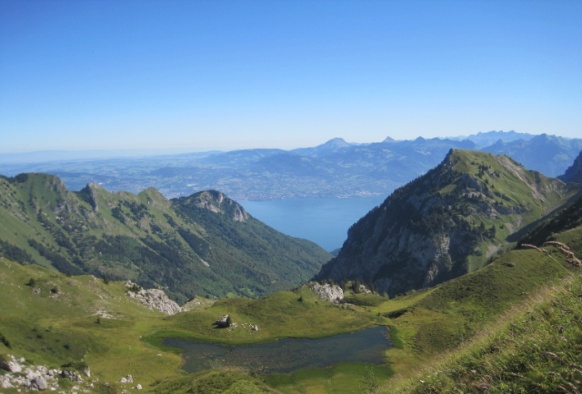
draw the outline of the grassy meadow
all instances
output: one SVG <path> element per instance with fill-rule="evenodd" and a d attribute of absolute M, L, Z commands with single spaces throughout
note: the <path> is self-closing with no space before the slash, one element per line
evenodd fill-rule
<path fill-rule="evenodd" d="M 191 303 L 193 310 L 172 316 L 149 310 L 126 295 L 123 283 L 86 276 L 68 276 L 34 265 L 23 265 L 0 258 L 0 299 L 4 300 L 0 317 L 0 356 L 11 354 L 24 357 L 32 363 L 57 367 L 67 365 L 90 365 L 93 377 L 109 384 L 95 385 L 94 392 L 119 392 L 131 389 L 131 385 L 119 383 L 121 377 L 131 374 L 147 393 L 270 393 L 447 392 L 458 386 L 465 392 L 478 392 L 486 387 L 493 392 L 540 392 L 568 390 L 581 379 L 582 313 L 579 301 L 582 290 L 580 269 L 567 264 L 557 249 L 547 248 L 549 255 L 533 250 L 513 250 L 482 269 L 425 291 L 413 291 L 392 300 L 377 294 L 355 294 L 347 292 L 346 303 L 335 305 L 319 299 L 306 286 L 257 299 L 227 298 L 216 301 L 200 299 L 201 304 Z M 377 366 L 342 362 L 330 368 L 314 368 L 287 374 L 259 375 L 243 369 L 219 369 L 188 374 L 180 370 L 182 360 L 177 350 L 161 346 L 162 338 L 178 337 L 233 344 L 266 342 L 286 337 L 314 338 L 358 330 L 375 325 L 384 325 L 390 328 L 393 347 L 386 351 L 386 365 Z M 575 252 L 580 253 L 579 233 L 574 229 L 558 235 L 558 240 L 576 245 Z M 228 312 L 238 328 L 216 329 L 212 323 Z M 259 331 L 249 330 L 250 324 L 259 326 Z"/>

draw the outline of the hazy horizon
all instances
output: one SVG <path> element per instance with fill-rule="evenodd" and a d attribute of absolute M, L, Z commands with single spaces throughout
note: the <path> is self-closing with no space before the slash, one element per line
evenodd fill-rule
<path fill-rule="evenodd" d="M 0 152 L 148 150 L 181 149 L 196 151 L 272 148 L 289 149 L 314 146 L 338 136 L 350 142 L 378 142 L 389 136 L 399 140 L 467 135 L 489 130 L 513 130 L 533 134 L 547 133 L 572 138 L 582 136 L 582 1 L 426 1 L 253 1 L 119 1 L 113 2 L 33 0 L 24 2 L 0 2 Z"/>
<path fill-rule="evenodd" d="M 218 152 L 226 152 L 250 149 L 268 149 L 292 151 L 296 149 L 309 148 L 319 146 L 336 139 L 340 139 L 350 144 L 360 145 L 379 143 L 390 137 L 395 141 L 412 141 L 418 138 L 435 139 L 451 139 L 458 140 L 481 134 L 492 132 L 526 134 L 536 136 L 547 134 L 570 139 L 575 137 L 567 137 L 555 134 L 543 133 L 537 134 L 523 133 L 512 130 L 505 131 L 501 130 L 492 130 L 487 132 L 478 132 L 465 135 L 425 137 L 421 135 L 408 139 L 397 139 L 389 136 L 377 141 L 349 141 L 341 137 L 334 137 L 328 140 L 309 146 L 302 146 L 287 148 L 274 146 L 270 147 L 254 147 L 227 149 L 204 149 L 198 150 L 195 148 L 148 148 L 141 149 L 137 148 L 117 149 L 75 149 L 65 150 L 61 149 L 11 152 L 2 152 L 0 149 L 0 163 L 3 159 L 12 158 L 16 161 L 25 163 L 28 159 L 34 161 L 47 161 L 74 160 L 84 158 L 91 159 L 104 158 L 102 159 L 156 156 L 187 154 L 200 154 Z"/>

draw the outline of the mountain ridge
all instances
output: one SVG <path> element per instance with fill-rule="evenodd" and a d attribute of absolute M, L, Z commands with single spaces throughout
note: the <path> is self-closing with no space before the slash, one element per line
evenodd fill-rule
<path fill-rule="evenodd" d="M 548 177 L 562 174 L 582 149 L 582 140 L 551 136 L 541 137 L 523 133 L 495 131 L 454 138 L 421 138 L 397 141 L 386 138 L 383 142 L 363 143 L 349 143 L 336 138 L 315 147 L 289 150 L 277 149 L 250 149 L 225 152 L 208 152 L 135 158 L 123 158 L 99 160 L 79 159 L 70 161 L 35 163 L 3 163 L 0 154 L 0 173 L 11 176 L 26 172 L 52 173 L 64 180 L 70 190 L 80 190 L 88 183 L 101 184 L 109 190 L 122 190 L 138 193 L 147 187 L 154 186 L 169 198 L 189 195 L 197 191 L 217 189 L 237 200 L 268 200 L 290 198 L 337 198 L 367 196 L 384 196 L 439 164 L 450 148 L 492 151 L 496 154 L 507 154 L 528 167 L 542 172 Z M 496 140 L 498 145 L 483 146 Z"/>
<path fill-rule="evenodd" d="M 315 279 L 340 281 L 349 280 L 360 280 L 373 286 L 377 291 L 388 292 L 391 296 L 415 289 L 426 288 L 475 270 L 485 265 L 493 254 L 506 246 L 509 236 L 565 203 L 566 197 L 574 195 L 577 188 L 529 170 L 509 157 L 474 151 L 451 150 L 440 165 L 394 192 L 386 200 L 350 228 L 347 239 L 336 257 L 324 265 Z"/>
<path fill-rule="evenodd" d="M 257 296 L 295 286 L 312 276 L 330 256 L 315 244 L 283 235 L 253 218 L 239 204 L 217 191 L 205 191 L 170 201 L 154 188 L 147 188 L 137 194 L 126 192 L 110 192 L 95 184 L 89 184 L 79 192 L 70 192 L 59 177 L 43 174 L 22 174 L 12 178 L 0 178 L 0 248 L 5 254 L 7 250 L 14 256 L 71 274 L 89 273 L 113 279 L 130 279 L 147 287 L 163 287 L 174 298 L 183 301 L 197 294 L 223 296 L 229 293 Z"/>

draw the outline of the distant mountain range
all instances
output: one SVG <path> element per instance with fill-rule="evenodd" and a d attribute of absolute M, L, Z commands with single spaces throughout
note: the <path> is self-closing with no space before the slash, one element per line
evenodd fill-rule
<path fill-rule="evenodd" d="M 463 137 L 442 139 L 438 138 L 397 141 L 388 137 L 383 142 L 363 144 L 352 143 L 336 138 L 316 147 L 291 150 L 271 149 L 251 149 L 226 152 L 209 152 L 159 156 L 54 160 L 39 162 L 32 156 L 22 157 L 8 156 L 0 157 L 0 174 L 11 176 L 25 172 L 43 172 L 59 176 L 71 190 L 79 190 L 89 183 L 98 184 L 110 191 L 124 190 L 137 193 L 149 187 L 155 187 L 169 198 L 184 196 L 203 190 L 216 189 L 237 200 L 260 200 L 315 197 L 338 198 L 361 196 L 386 196 L 398 187 L 418 177 L 440 163 L 450 149 L 479 150 L 497 154 L 506 154 L 529 168 L 553 177 L 563 174 L 582 149 L 582 139 L 571 139 L 543 134 L 538 136 L 514 132 L 491 131 Z M 98 154 L 92 151 L 91 158 Z"/>
<path fill-rule="evenodd" d="M 577 183 L 567 184 L 526 168 L 509 157 L 474 151 L 451 150 L 441 164 L 424 175 L 397 190 L 384 201 L 350 228 L 347 238 L 337 257 L 324 265 L 316 280 L 332 280 L 336 282 L 360 280 L 374 287 L 377 291 L 386 292 L 392 296 L 414 289 L 427 288 L 481 268 L 497 253 L 518 240 L 524 228 L 549 215 L 555 210 L 566 205 L 582 191 L 582 185 Z"/>
<path fill-rule="evenodd" d="M 250 216 L 240 205 L 218 191 L 206 191 L 169 201 L 153 188 L 149 188 L 136 195 L 126 192 L 110 192 L 92 183 L 78 192 L 68 191 L 63 182 L 55 176 L 43 174 L 21 174 L 12 178 L 0 177 L 0 256 L 22 263 L 33 263 L 55 268 L 64 273 L 76 275 L 88 273 L 107 279 L 132 280 L 144 286 L 164 288 L 175 299 L 183 302 L 195 295 L 214 296 L 238 295 L 259 296 L 296 286 L 311 278 L 331 256 L 312 242 L 283 235 Z"/>
<path fill-rule="evenodd" d="M 560 137 L 543 134 L 527 140 L 523 139 L 519 139 L 511 141 L 501 140 L 490 146 L 480 150 L 498 155 L 503 154 L 509 156 L 522 164 L 529 169 L 538 171 L 547 176 L 556 177 L 563 174 L 582 150 L 582 139 L 567 139 Z"/>

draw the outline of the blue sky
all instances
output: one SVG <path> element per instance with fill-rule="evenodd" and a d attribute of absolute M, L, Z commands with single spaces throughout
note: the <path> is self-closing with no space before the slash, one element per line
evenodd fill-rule
<path fill-rule="evenodd" d="M 197 150 L 261 147 L 293 148 L 316 145 L 337 136 L 353 142 L 381 141 L 388 136 L 398 139 L 470 134 L 490 130 L 513 130 L 535 134 L 546 133 L 582 138 L 582 0 L 530 1 L 364 1 L 299 0 L 253 1 L 119 0 L 115 1 L 75 0 L 0 0 L 0 153 L 42 150 L 134 149 L 179 148 Z"/>

